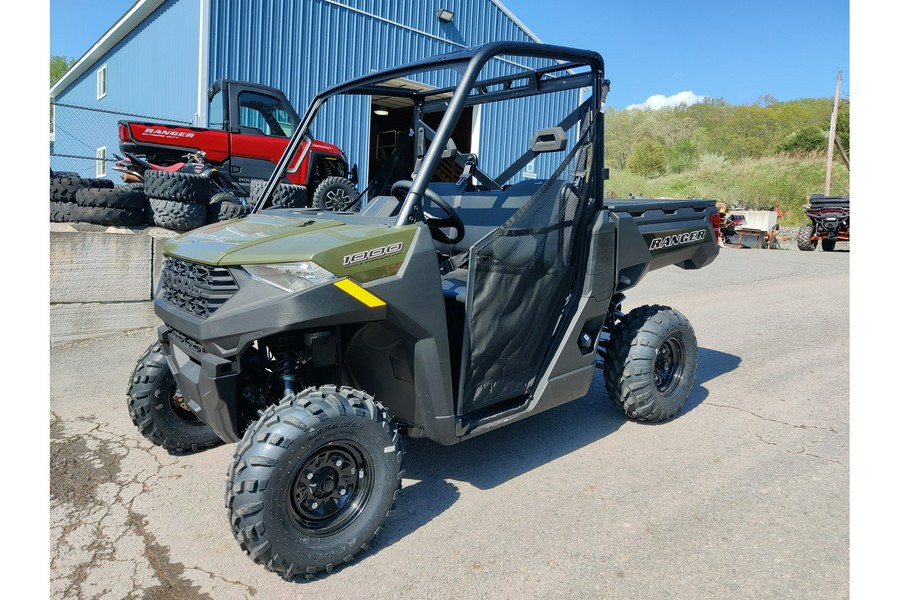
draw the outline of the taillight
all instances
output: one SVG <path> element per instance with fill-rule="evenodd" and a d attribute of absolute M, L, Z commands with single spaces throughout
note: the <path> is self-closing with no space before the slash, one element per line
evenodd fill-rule
<path fill-rule="evenodd" d="M 721 234 L 721 217 L 719 212 L 715 212 L 710 215 L 709 221 L 714 231 L 716 241 L 720 240 Z"/>
<path fill-rule="evenodd" d="M 118 132 L 120 141 L 125 142 L 129 141 L 128 140 L 127 133 L 127 129 L 125 125 L 123 124 L 119 124 L 118 127 Z"/>

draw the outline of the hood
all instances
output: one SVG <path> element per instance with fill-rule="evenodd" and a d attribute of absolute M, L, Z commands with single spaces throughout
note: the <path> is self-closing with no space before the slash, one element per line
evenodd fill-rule
<path fill-rule="evenodd" d="M 361 282 L 396 273 L 406 255 L 418 227 L 414 225 L 399 227 L 376 223 L 355 223 L 321 217 L 322 213 L 287 212 L 280 214 L 256 214 L 240 219 L 209 225 L 186 233 L 167 242 L 164 249 L 166 255 L 215 266 L 231 266 L 312 261 L 339 277 L 352 276 Z"/>

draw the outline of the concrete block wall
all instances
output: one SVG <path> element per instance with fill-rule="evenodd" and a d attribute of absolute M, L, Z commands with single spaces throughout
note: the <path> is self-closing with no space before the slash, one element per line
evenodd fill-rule
<path fill-rule="evenodd" d="M 136 228 L 108 227 L 86 224 L 60 224 L 50 223 L 50 337 L 51 344 L 155 326 L 159 322 L 153 312 L 152 299 L 162 264 L 162 250 L 165 240 L 178 234 L 164 229 L 150 227 Z"/>

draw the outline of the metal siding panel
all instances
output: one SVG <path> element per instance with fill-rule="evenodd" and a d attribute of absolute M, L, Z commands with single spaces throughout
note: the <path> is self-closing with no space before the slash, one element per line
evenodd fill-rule
<path fill-rule="evenodd" d="M 556 126 L 561 121 L 578 105 L 578 90 L 572 90 L 536 97 L 523 98 L 504 103 L 506 106 L 485 105 L 482 114 L 481 149 L 478 163 L 487 174 L 498 175 L 528 149 L 532 136 L 538 129 Z M 554 167 L 562 161 L 558 154 L 549 154 L 538 155 L 534 162 L 536 176 L 540 179 L 549 179 Z M 567 132 L 569 139 L 567 151 L 571 151 L 577 139 L 577 125 Z M 522 180 L 522 171 L 506 182 L 511 184 Z"/>
<path fill-rule="evenodd" d="M 212 0 L 210 32 L 210 81 L 220 78 L 233 78 L 271 85 L 282 90 L 301 114 L 314 95 L 325 88 L 374 71 L 468 46 L 502 39 L 528 41 L 530 37 L 489 0 L 334 0 L 343 6 L 324 0 L 290 0 L 272 3 L 255 0 Z M 316 131 L 318 136 L 343 148 L 351 164 L 358 162 L 362 170 L 368 161 L 368 103 L 353 107 L 353 114 L 342 130 Z M 438 7 L 455 12 L 454 22 L 446 25 L 436 18 Z M 412 31 L 345 7 L 378 16 L 421 32 Z M 501 67 L 492 65 L 491 75 L 499 74 Z"/>
<path fill-rule="evenodd" d="M 56 98 L 57 103 L 153 117 L 162 120 L 192 121 L 197 107 L 198 40 L 200 0 L 173 0 L 163 4 L 115 46 L 98 60 L 94 66 Z M 128 117 L 117 114 L 95 112 L 58 107 L 54 153 L 60 155 L 93 156 L 98 147 L 107 146 L 109 158 L 118 150 L 117 120 Z M 93 177 L 93 162 L 86 166 L 86 161 L 51 157 L 51 167 L 57 170 L 73 170 Z M 96 70 L 106 64 L 108 76 L 108 94 L 99 101 L 96 97 Z M 118 179 L 118 174 L 107 164 L 107 177 Z"/>

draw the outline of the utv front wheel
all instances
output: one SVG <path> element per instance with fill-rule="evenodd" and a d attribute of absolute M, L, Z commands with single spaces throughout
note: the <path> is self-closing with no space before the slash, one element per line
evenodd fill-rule
<path fill-rule="evenodd" d="M 310 578 L 320 571 L 331 572 L 335 566 L 351 561 L 382 529 L 382 523 L 391 512 L 401 484 L 402 447 L 396 425 L 391 422 L 383 407 L 367 394 L 345 387 L 323 386 L 285 397 L 279 405 L 267 409 L 256 423 L 248 429 L 237 448 L 226 486 L 226 504 L 234 537 L 253 560 L 288 579 L 300 574 Z"/>
<path fill-rule="evenodd" d="M 810 225 L 805 225 L 800 228 L 797 238 L 797 245 L 800 251 L 813 251 L 816 247 L 819 241 L 811 239 L 813 232 L 813 227 Z"/>
<path fill-rule="evenodd" d="M 153 343 L 139 360 L 132 375 L 127 392 L 129 414 L 141 433 L 153 443 L 166 449 L 182 452 L 198 450 L 216 445 L 221 441 L 216 433 L 190 410 L 175 382 L 159 343 Z"/>
<path fill-rule="evenodd" d="M 326 178 L 317 186 L 313 195 L 311 206 L 320 210 L 335 211 L 339 212 L 348 211 L 355 205 L 359 197 L 359 193 L 354 183 L 345 178 L 336 176 L 331 176 Z"/>
<path fill-rule="evenodd" d="M 822 250 L 828 252 L 833 252 L 836 246 L 836 241 L 834 240 L 822 239 Z"/>
<path fill-rule="evenodd" d="M 607 359 L 604 363 L 604 383 L 610 398 L 623 409 L 627 416 L 636 420 L 656 422 L 671 418 L 680 410 L 692 390 L 697 370 L 698 352 L 695 334 L 689 322 L 681 313 L 665 306 L 654 305 L 635 308 L 617 324 L 608 343 Z"/>

